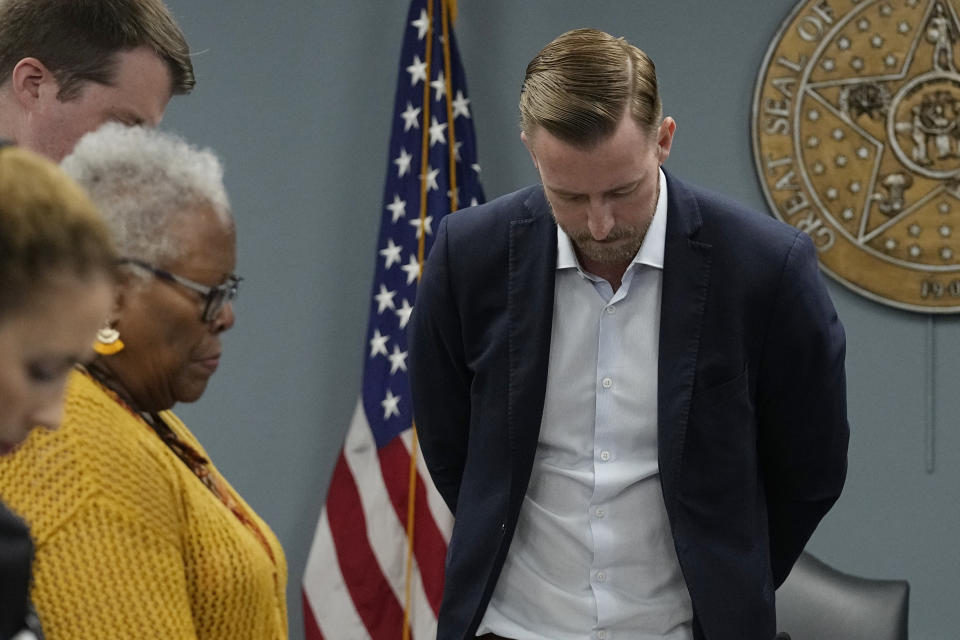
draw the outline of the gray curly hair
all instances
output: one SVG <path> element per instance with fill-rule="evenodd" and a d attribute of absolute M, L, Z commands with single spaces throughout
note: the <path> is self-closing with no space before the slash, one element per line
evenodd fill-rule
<path fill-rule="evenodd" d="M 116 123 L 108 123 L 97 130 L 82 137 L 72 152 L 61 163 L 62 168 L 85 189 L 106 220 L 119 254 L 161 265 L 180 257 L 174 229 L 177 216 L 209 206 L 226 223 L 233 224 L 229 203 L 223 183 L 223 169 L 213 151 L 192 146 L 176 135 L 142 127 L 129 127 Z"/>

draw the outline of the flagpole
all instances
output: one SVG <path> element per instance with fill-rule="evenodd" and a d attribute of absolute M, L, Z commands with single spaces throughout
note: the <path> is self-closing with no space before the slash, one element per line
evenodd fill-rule
<path fill-rule="evenodd" d="M 450 209 L 451 213 L 459 209 L 456 169 L 456 141 L 452 102 L 452 80 L 448 25 L 449 21 L 448 10 L 448 4 L 453 0 L 441 0 L 445 83 L 446 110 L 449 138 L 448 152 L 449 160 Z M 452 11 L 456 11 L 455 6 Z"/>
<path fill-rule="evenodd" d="M 421 157 L 420 192 L 420 229 L 423 230 L 427 213 L 427 197 L 428 191 L 426 177 L 429 166 L 429 142 L 428 125 L 430 121 L 430 85 L 429 81 L 424 81 L 423 121 L 422 134 Z M 432 76 L 432 60 L 433 14 L 434 0 L 428 0 L 428 24 L 426 34 L 427 41 L 425 54 L 426 76 L 429 80 Z M 425 253 L 426 232 L 422 231 L 419 235 L 418 252 L 418 260 L 422 270 Z"/>
<path fill-rule="evenodd" d="M 406 531 L 407 535 L 404 608 L 404 621 L 402 631 L 402 640 L 410 640 L 411 628 L 410 623 L 412 607 L 412 570 L 414 549 L 417 465 L 418 445 L 415 423 L 411 421 L 412 439 L 408 478 L 408 494 Z M 420 204 L 420 232 L 418 242 L 418 263 L 420 268 L 417 277 L 418 281 L 422 273 L 425 251 L 426 234 L 425 220 L 427 212 L 428 188 L 426 178 L 429 166 L 429 134 L 428 125 L 430 117 L 430 92 L 431 86 L 428 81 L 424 81 L 423 108 L 423 123 L 421 141 Z M 425 53 L 426 79 L 432 78 L 432 47 L 434 15 L 434 0 L 427 0 L 427 24 Z"/>
<path fill-rule="evenodd" d="M 402 640 L 410 640 L 410 622 L 412 606 L 412 571 L 416 497 L 417 462 L 418 452 L 418 442 L 415 424 L 412 425 L 413 432 L 410 461 L 408 491 L 407 520 L 407 539 L 405 585 L 404 618 L 402 633 Z"/>
<path fill-rule="evenodd" d="M 456 138 L 452 105 L 452 71 L 449 34 L 449 24 L 455 19 L 457 11 L 456 0 L 441 0 L 441 21 L 443 37 L 442 41 L 444 58 L 445 101 L 449 139 L 448 151 L 451 212 L 459 209 L 459 198 L 456 173 Z M 419 448 L 416 425 L 413 421 L 408 492 L 406 577 L 403 640 L 409 640 L 410 630 L 412 565 L 414 550 L 417 462 Z M 432 77 L 433 0 L 429 3 L 426 56 L 427 78 Z M 428 171 L 429 140 L 427 127 L 423 126 L 421 176 L 425 176 Z M 420 200 L 420 217 L 422 230 L 426 218 L 428 190 L 425 179 L 421 179 Z M 430 84 L 424 82 L 423 120 L 426 125 L 430 117 Z M 423 266 L 426 234 L 422 233 L 419 240 L 418 255 L 420 270 L 417 277 L 419 281 Z"/>

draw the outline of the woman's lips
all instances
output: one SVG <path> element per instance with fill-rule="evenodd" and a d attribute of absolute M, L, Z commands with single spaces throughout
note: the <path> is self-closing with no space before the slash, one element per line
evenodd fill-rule
<path fill-rule="evenodd" d="M 211 374 L 215 372 L 219 366 L 220 356 L 218 355 L 207 358 L 200 359 L 196 361 L 197 364 L 208 371 Z"/>

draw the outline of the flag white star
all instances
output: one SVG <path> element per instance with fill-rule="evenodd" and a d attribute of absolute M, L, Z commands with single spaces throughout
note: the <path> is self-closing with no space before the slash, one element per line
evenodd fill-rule
<path fill-rule="evenodd" d="M 425 36 L 429 28 L 429 18 L 425 9 L 421 9 L 420 15 L 418 19 L 411 22 L 411 25 L 418 29 L 418 39 L 422 40 Z"/>
<path fill-rule="evenodd" d="M 438 122 L 435 116 L 431 116 L 431 125 L 429 128 L 430 146 L 432 147 L 436 142 L 440 142 L 442 144 L 446 144 L 445 131 L 447 127 L 447 123 L 442 123 Z"/>
<path fill-rule="evenodd" d="M 480 174 L 481 170 L 481 166 L 477 163 L 475 163 L 471 165 L 471 167 L 475 173 Z"/>
<path fill-rule="evenodd" d="M 379 330 L 375 329 L 374 335 L 370 342 L 371 351 L 370 356 L 372 358 L 379 354 L 389 357 L 386 345 L 389 340 L 389 335 L 385 336 L 380 334 Z"/>
<path fill-rule="evenodd" d="M 427 64 L 419 59 L 418 55 L 414 55 L 413 63 L 406 68 L 411 77 L 411 86 L 416 85 L 420 80 L 426 82 L 427 78 L 426 71 Z"/>
<path fill-rule="evenodd" d="M 418 239 L 420 238 L 425 228 L 427 235 L 432 235 L 431 222 L 432 224 L 432 216 L 426 216 L 422 222 L 419 218 L 408 221 L 409 223 L 417 229 L 416 235 Z"/>
<path fill-rule="evenodd" d="M 408 263 L 400 268 L 407 274 L 407 285 L 412 284 L 418 277 L 420 273 L 420 267 L 418 259 L 415 255 L 411 254 Z"/>
<path fill-rule="evenodd" d="M 386 205 L 386 209 L 390 210 L 392 214 L 392 222 L 396 223 L 400 217 L 405 217 L 405 210 L 406 202 L 400 198 L 398 194 L 395 194 L 394 201 L 390 204 Z"/>
<path fill-rule="evenodd" d="M 412 128 L 419 128 L 419 121 L 418 117 L 421 111 L 421 108 L 414 108 L 408 100 L 406 110 L 400 114 L 404 121 L 404 132 L 408 131 Z"/>
<path fill-rule="evenodd" d="M 437 177 L 439 174 L 439 169 L 433 169 L 428 164 L 428 170 L 427 174 L 420 176 L 421 180 L 426 180 L 427 184 L 427 190 L 439 190 L 437 181 Z"/>
<path fill-rule="evenodd" d="M 461 162 L 460 149 L 464 142 L 460 141 L 456 141 L 454 144 L 454 153 L 456 162 Z"/>
<path fill-rule="evenodd" d="M 434 81 L 430 82 L 431 87 L 436 91 L 434 100 L 439 101 L 446 93 L 446 84 L 443 71 L 439 71 L 437 78 Z"/>
<path fill-rule="evenodd" d="M 402 247 L 395 244 L 391 238 L 389 238 L 387 247 L 379 251 L 379 254 L 385 258 L 385 269 L 389 269 L 394 263 L 401 263 L 401 251 Z"/>
<path fill-rule="evenodd" d="M 399 319 L 400 328 L 404 329 L 409 321 L 412 312 L 414 307 L 409 305 L 408 299 L 404 299 L 401 308 L 394 310 Z"/>
<path fill-rule="evenodd" d="M 380 286 L 380 292 L 375 297 L 375 299 L 378 304 L 378 314 L 382 314 L 387 308 L 396 309 L 393 299 L 397 292 L 388 290 L 382 283 Z"/>
<path fill-rule="evenodd" d="M 472 197 L 474 198 L 471 198 L 470 206 L 475 207 L 473 206 L 478 206 L 479 203 L 476 197 Z"/>
<path fill-rule="evenodd" d="M 471 117 L 468 106 L 470 102 L 463 94 L 461 90 L 457 90 L 455 101 L 454 99 L 452 103 L 453 111 L 453 118 L 455 118 L 462 115 L 468 119 Z"/>
<path fill-rule="evenodd" d="M 393 353 L 387 356 L 390 362 L 391 368 L 390 372 L 393 376 L 398 370 L 407 371 L 405 360 L 407 356 L 407 352 L 401 352 L 398 345 L 394 345 Z"/>
<path fill-rule="evenodd" d="M 392 416 L 400 416 L 398 405 L 400 400 L 400 396 L 394 396 L 391 391 L 388 389 L 385 397 L 381 404 L 384 409 L 384 420 L 388 419 Z"/>
<path fill-rule="evenodd" d="M 400 156 L 393 161 L 398 167 L 398 177 L 402 177 L 409 171 L 411 162 L 413 156 L 406 152 L 405 148 L 401 148 L 400 152 Z"/>

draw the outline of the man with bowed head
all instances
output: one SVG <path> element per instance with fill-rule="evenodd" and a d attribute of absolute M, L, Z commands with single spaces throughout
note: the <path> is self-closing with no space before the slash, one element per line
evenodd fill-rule
<path fill-rule="evenodd" d="M 0 137 L 59 161 L 70 152 L 79 138 L 110 120 L 129 125 L 157 126 L 172 95 L 189 93 L 196 83 L 185 37 L 162 0 L 0 0 Z"/>
<path fill-rule="evenodd" d="M 640 49 L 601 31 L 582 29 L 563 34 L 545 47 L 528 65 L 520 100 L 522 137 L 543 182 L 444 219 L 423 273 L 410 331 L 410 367 L 415 418 L 425 457 L 438 489 L 455 515 L 437 638 L 579 639 L 770 640 L 776 634 L 774 596 L 817 524 L 839 496 L 845 478 L 847 442 L 843 330 L 818 271 L 815 249 L 807 236 L 788 226 L 682 181 L 660 168 L 669 156 L 677 123 L 662 115 L 654 64 Z"/>

